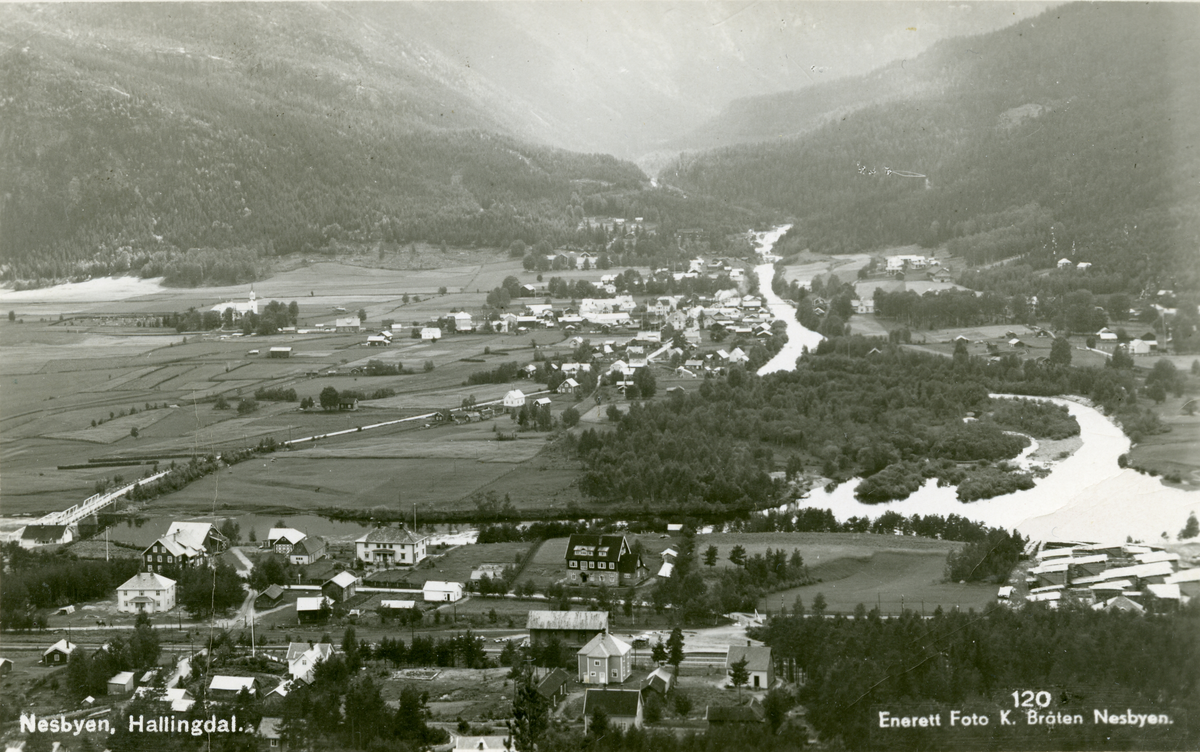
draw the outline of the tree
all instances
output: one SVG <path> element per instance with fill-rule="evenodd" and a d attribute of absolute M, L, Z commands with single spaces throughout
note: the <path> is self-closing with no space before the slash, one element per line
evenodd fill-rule
<path fill-rule="evenodd" d="M 748 662 L 747 658 L 743 656 L 742 658 L 730 665 L 729 675 L 731 683 L 738 691 L 740 697 L 740 687 L 748 683 L 750 676 L 747 668 Z"/>
<path fill-rule="evenodd" d="M 1189 516 L 1184 527 L 1180 532 L 1178 536 L 1180 540 L 1184 540 L 1194 538 L 1200 536 L 1200 523 L 1197 519 L 1196 515 L 1193 511 Z"/>
<path fill-rule="evenodd" d="M 667 661 L 668 655 L 668 651 L 666 646 L 660 638 L 656 642 L 652 648 L 652 660 L 659 665 Z"/>
<path fill-rule="evenodd" d="M 135 426 L 130 429 L 130 436 L 133 438 L 138 438 L 139 434 L 138 428 Z"/>
<path fill-rule="evenodd" d="M 770 689 L 764 701 L 763 706 L 765 717 L 770 726 L 772 733 L 777 733 L 786 719 L 788 710 L 794 705 L 794 699 L 787 691 L 776 689 Z"/>
<path fill-rule="evenodd" d="M 655 377 L 648 366 L 636 371 L 633 381 L 639 392 L 642 399 L 649 399 L 653 397 L 657 389 Z"/>
<path fill-rule="evenodd" d="M 532 752 L 548 727 L 550 710 L 549 703 L 537 690 L 532 672 L 526 671 L 523 675 L 515 691 L 512 710 L 513 719 L 506 723 L 515 749 L 519 752 Z"/>
<path fill-rule="evenodd" d="M 361 656 L 359 654 L 358 645 L 354 625 L 346 626 L 343 637 L 342 648 L 348 668 L 352 673 L 358 671 L 362 664 Z"/>
<path fill-rule="evenodd" d="M 319 393 L 319 401 L 322 409 L 328 411 L 337 409 L 340 399 L 339 391 L 334 386 L 327 386 Z"/>
<path fill-rule="evenodd" d="M 238 522 L 231 518 L 225 518 L 222 522 L 219 528 L 220 533 L 228 539 L 232 545 L 236 545 L 240 540 L 240 526 Z"/>
<path fill-rule="evenodd" d="M 675 667 L 676 674 L 678 676 L 679 666 L 684 658 L 684 639 L 682 631 L 679 627 L 675 627 L 672 632 L 667 641 L 668 656 L 668 662 Z"/>
<path fill-rule="evenodd" d="M 704 560 L 705 565 L 709 567 L 714 567 L 718 558 L 718 548 L 714 545 L 709 545 L 705 551 Z"/>
<path fill-rule="evenodd" d="M 360 308 L 357 313 L 357 317 L 360 319 L 360 323 L 364 323 L 367 319 L 367 313 L 364 308 Z"/>
<path fill-rule="evenodd" d="M 733 547 L 730 552 L 728 558 L 730 562 L 738 566 L 743 566 L 746 561 L 746 550 L 742 545 L 738 544 Z"/>
<path fill-rule="evenodd" d="M 1133 358 L 1128 353 L 1124 346 L 1117 346 L 1114 350 L 1112 356 L 1106 361 L 1106 365 L 1114 369 L 1121 370 L 1131 370 L 1134 366 Z"/>
<path fill-rule="evenodd" d="M 303 410 L 311 409 L 314 406 L 315 402 L 313 398 L 309 396 L 310 397 L 304 397 L 300 402 L 300 408 Z"/>
<path fill-rule="evenodd" d="M 1057 337 L 1053 341 L 1048 359 L 1050 364 L 1064 367 L 1070 365 L 1072 357 L 1072 350 L 1069 340 L 1063 337 Z"/>
<path fill-rule="evenodd" d="M 16 316 L 15 311 L 11 310 L 10 310 L 8 314 L 8 319 L 10 322 L 14 322 L 16 320 Z"/>
<path fill-rule="evenodd" d="M 813 601 L 812 606 L 813 614 L 819 617 L 824 615 L 824 613 L 827 607 L 827 603 L 823 593 L 818 592 Z"/>
<path fill-rule="evenodd" d="M 569 428 L 573 427 L 578 424 L 580 417 L 578 410 L 573 407 L 569 407 L 561 414 L 560 418 L 563 426 Z"/>

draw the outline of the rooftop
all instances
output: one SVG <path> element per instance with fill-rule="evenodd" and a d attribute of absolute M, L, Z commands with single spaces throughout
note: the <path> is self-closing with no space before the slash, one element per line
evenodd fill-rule
<path fill-rule="evenodd" d="M 392 543 L 415 544 L 426 539 L 426 536 L 415 534 L 405 528 L 377 527 L 355 541 L 361 543 Z"/>
<path fill-rule="evenodd" d="M 769 670 L 772 665 L 771 648 L 767 646 L 730 646 L 725 664 L 727 669 L 745 657 L 747 662 L 746 670 L 752 672 Z"/>
<path fill-rule="evenodd" d="M 158 574 L 147 572 L 141 572 L 136 575 L 118 587 L 118 591 L 123 590 L 155 590 L 168 589 L 175 586 L 175 581 Z"/>
<path fill-rule="evenodd" d="M 594 636 L 584 647 L 579 650 L 578 655 L 589 657 L 600 657 L 621 656 L 629 653 L 634 649 L 629 644 L 607 633 L 601 633 Z"/>
<path fill-rule="evenodd" d="M 636 716 L 641 700 L 641 692 L 637 690 L 609 689 L 588 689 L 585 694 L 584 707 L 584 715 L 589 716 L 597 709 L 603 710 L 611 720 L 614 716 L 623 717 L 631 717 Z"/>
<path fill-rule="evenodd" d="M 527 629 L 592 631 L 600 632 L 607 631 L 609 624 L 609 616 L 607 612 L 585 611 L 562 611 L 532 610 L 527 613 Z"/>

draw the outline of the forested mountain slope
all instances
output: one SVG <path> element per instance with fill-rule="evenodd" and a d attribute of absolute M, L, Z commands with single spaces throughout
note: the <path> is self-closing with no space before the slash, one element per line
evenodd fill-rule
<path fill-rule="evenodd" d="M 0 169 L 4 185 L 0 208 L 0 255 L 6 279 L 63 278 L 149 267 L 158 273 L 187 253 L 192 261 L 225 269 L 217 277 L 231 282 L 248 273 L 246 261 L 254 256 L 324 248 L 332 240 L 434 241 L 504 243 L 572 233 L 582 211 L 571 206 L 570 196 L 615 189 L 638 190 L 646 178 L 636 166 L 608 156 L 578 154 L 528 144 L 505 133 L 512 110 L 493 105 L 498 93 L 479 92 L 404 48 L 388 49 L 392 36 L 373 34 L 368 24 L 333 5 L 182 4 L 6 6 L 0 10 Z"/>
<path fill-rule="evenodd" d="M 1196 286 L 1200 191 L 1200 109 L 1194 77 L 1200 65 L 1196 33 L 1200 26 L 1200 10 L 1191 4 L 1097 4 L 1066 5 L 989 35 L 944 41 L 909 65 L 921 73 L 904 75 L 905 99 L 868 105 L 796 138 L 683 156 L 659 178 L 689 191 L 762 204 L 794 215 L 799 221 L 785 247 L 837 252 L 878 248 L 891 244 L 943 244 L 975 264 L 1023 254 L 1037 267 L 1063 257 L 1095 263 L 1096 271 L 1122 274 L 1131 288 Z M 779 99 L 779 110 L 759 100 L 754 106 L 779 113 L 805 99 L 802 93 Z M 840 99 L 827 92 L 831 106 L 855 100 L 843 91 Z M 868 78 L 866 94 L 880 80 Z M 805 116 L 817 117 L 819 105 Z"/>

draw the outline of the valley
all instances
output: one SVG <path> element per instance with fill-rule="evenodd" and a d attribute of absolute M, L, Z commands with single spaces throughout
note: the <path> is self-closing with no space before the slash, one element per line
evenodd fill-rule
<path fill-rule="evenodd" d="M 1173 3 L 663 3 L 9 4 L 0 10 L 0 431 L 0 742 L 24 752 L 430 751 L 615 752 L 969 749 L 1195 749 L 1200 741 L 1191 709 L 1200 705 L 1200 305 L 1197 128 L 1197 7 Z M 1023 688 L 1047 717 L 1097 718 L 1115 707 L 1163 720 L 1160 728 L 1001 721 L 1021 696 Z M 973 725 L 884 726 L 880 709 L 896 718 L 972 717 Z M 138 717 L 193 723 L 190 732 L 147 737 Z"/>

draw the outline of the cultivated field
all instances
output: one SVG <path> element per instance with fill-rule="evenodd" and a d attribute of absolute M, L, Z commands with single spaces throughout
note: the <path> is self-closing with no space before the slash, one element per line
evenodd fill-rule
<path fill-rule="evenodd" d="M 749 557 L 766 549 L 783 549 L 790 555 L 794 548 L 799 550 L 812 575 L 821 581 L 816 584 L 771 594 L 760 603 L 760 610 L 779 611 L 781 604 L 791 609 L 798 595 L 809 608 L 817 593 L 824 593 L 830 613 L 850 613 L 860 602 L 870 608 L 878 604 L 884 613 L 899 613 L 902 597 L 904 607 L 930 612 L 940 605 L 944 608 L 982 608 L 995 600 L 995 585 L 942 583 L 947 553 L 963 544 L 917 537 L 832 533 L 779 533 L 749 534 L 737 533 L 698 536 L 696 550 L 699 557 L 709 545 L 717 545 L 719 553 L 718 566 L 730 566 L 727 556 L 734 545 L 743 545 Z"/>

